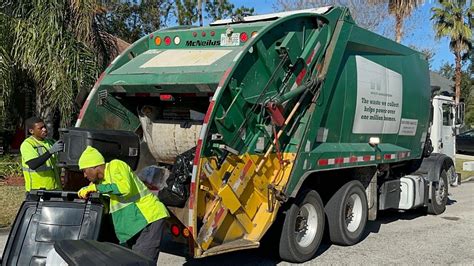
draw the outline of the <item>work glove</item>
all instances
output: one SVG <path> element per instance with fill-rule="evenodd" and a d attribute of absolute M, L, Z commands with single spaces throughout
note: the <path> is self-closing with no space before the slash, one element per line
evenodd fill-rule
<path fill-rule="evenodd" d="M 78 191 L 78 194 L 79 198 L 86 199 L 89 195 L 90 193 L 97 192 L 97 189 L 95 184 L 91 184 L 87 186 L 82 188 Z"/>
<path fill-rule="evenodd" d="M 59 140 L 55 142 L 52 146 L 49 151 L 50 154 L 52 154 L 56 153 L 60 151 L 63 151 L 64 147 L 64 145 L 63 141 Z"/>

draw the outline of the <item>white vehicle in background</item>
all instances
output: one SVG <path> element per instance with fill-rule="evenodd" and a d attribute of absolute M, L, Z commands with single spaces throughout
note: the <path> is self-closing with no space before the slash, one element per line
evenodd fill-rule
<path fill-rule="evenodd" d="M 455 163 L 456 147 L 456 136 L 459 126 L 463 123 L 464 114 L 463 110 L 464 106 L 462 102 L 457 106 L 452 96 L 437 95 L 432 98 L 432 113 L 433 117 L 432 122 L 430 136 L 433 148 L 433 152 L 448 155 Z M 458 185 L 458 176 L 455 171 L 455 167 L 450 167 L 447 173 L 449 183 L 454 186 Z"/>

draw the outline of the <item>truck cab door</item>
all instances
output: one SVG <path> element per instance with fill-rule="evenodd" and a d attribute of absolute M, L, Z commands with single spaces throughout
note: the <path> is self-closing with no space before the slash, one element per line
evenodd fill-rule
<path fill-rule="evenodd" d="M 439 152 L 447 155 L 454 160 L 455 154 L 455 108 L 453 103 L 447 102 L 443 102 L 441 106 L 442 114 L 441 112 L 442 118 L 441 130 L 440 134 L 441 140 L 440 148 Z"/>

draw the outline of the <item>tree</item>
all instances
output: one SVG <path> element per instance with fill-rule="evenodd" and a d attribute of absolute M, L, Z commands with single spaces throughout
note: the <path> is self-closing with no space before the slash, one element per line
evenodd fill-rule
<path fill-rule="evenodd" d="M 9 33 L 12 27 L 11 20 L 8 19 L 4 14 L 0 13 L 0 40 L 3 40 L 0 44 L 0 115 L 0 128 L 5 129 L 11 129 L 11 124 L 8 122 L 14 119 L 10 114 L 9 110 L 12 106 L 11 103 L 14 83 L 16 79 L 15 75 L 18 71 L 13 63 L 12 56 L 10 52 L 12 49 L 12 39 Z"/>
<path fill-rule="evenodd" d="M 230 17 L 237 16 L 245 16 L 254 14 L 254 8 L 250 8 L 243 6 L 237 8 L 226 0 L 207 0 L 205 6 L 206 18 L 213 20 L 217 20 Z"/>
<path fill-rule="evenodd" d="M 395 17 L 395 41 L 400 43 L 403 35 L 403 26 L 405 18 L 410 16 L 413 10 L 415 10 L 419 5 L 423 4 L 424 0 L 388 0 L 388 7 L 389 13 Z"/>
<path fill-rule="evenodd" d="M 438 71 L 438 73 L 448 79 L 453 80 L 454 76 L 454 65 L 447 62 L 444 62 L 444 63 L 440 68 Z"/>
<path fill-rule="evenodd" d="M 198 19 L 198 15 L 197 17 L 198 12 L 197 3 L 195 0 L 177 0 L 176 2 L 175 0 L 176 6 L 175 11 L 175 15 L 177 19 L 177 23 L 180 25 L 191 25 L 197 21 Z"/>
<path fill-rule="evenodd" d="M 174 8 L 173 1 L 169 0 L 148 0 L 138 1 L 129 0 L 127 1 L 112 1 L 104 4 L 106 12 L 101 13 L 100 19 L 101 18 L 107 26 L 107 31 L 131 44 L 148 33 L 155 31 L 167 25 L 172 9 Z"/>
<path fill-rule="evenodd" d="M 176 3 L 176 7 L 174 11 L 177 21 L 178 25 L 191 25 L 198 21 L 200 26 L 204 25 L 203 24 L 203 17 L 214 20 L 231 17 L 238 15 L 251 15 L 254 13 L 254 9 L 243 6 L 237 8 L 227 0 L 179 0 L 174 3 Z M 204 5 L 204 9 L 202 8 Z M 203 9 L 205 12 L 204 14 Z"/>
<path fill-rule="evenodd" d="M 3 49 L 2 58 L 3 66 L 9 69 L 1 69 L 3 75 L 8 72 L 10 76 L 16 76 L 20 74 L 34 86 L 36 103 L 36 115 L 41 116 L 48 126 L 52 126 L 55 112 L 59 112 L 61 126 L 67 126 L 71 121 L 75 112 L 74 97 L 77 91 L 83 87 L 92 87 L 100 70 L 111 61 L 111 54 L 115 47 L 114 40 L 104 30 L 104 25 L 96 17 L 104 10 L 100 0 L 46 0 L 44 1 L 11 1 L 4 3 L 0 6 L 0 15 L 10 23 L 1 28 L 2 33 L 9 42 L 0 45 Z M 2 91 L 14 91 L 20 89 L 11 82 L 1 83 Z"/>
<path fill-rule="evenodd" d="M 433 20 L 437 39 L 444 37 L 450 37 L 450 48 L 455 57 L 455 97 L 456 103 L 459 103 L 461 95 L 461 62 L 463 58 L 467 57 L 468 53 L 472 47 L 472 31 L 470 28 L 470 22 L 474 14 L 474 6 L 464 8 L 465 4 L 465 1 L 441 1 L 440 3 L 441 7 L 433 8 L 432 9 L 433 14 L 431 20 Z"/>
<path fill-rule="evenodd" d="M 465 124 L 469 126 L 474 125 L 474 78 L 470 69 L 472 65 L 461 71 L 461 94 L 460 99 L 463 99 L 465 106 Z M 438 71 L 439 74 L 451 80 L 455 80 L 455 66 L 447 62 L 442 65 Z"/>
<path fill-rule="evenodd" d="M 386 5 L 385 1 L 373 1 L 369 7 L 365 4 L 361 4 L 361 1 L 353 0 L 277 0 L 274 9 L 281 11 L 286 11 L 304 9 L 332 5 L 347 7 L 350 11 L 353 18 L 359 26 L 369 30 L 375 31 L 382 21 L 385 19 L 384 14 L 386 9 Z"/>
<path fill-rule="evenodd" d="M 429 69 L 432 69 L 432 65 L 433 59 L 435 55 L 435 53 L 434 48 L 430 48 L 424 47 L 425 48 L 420 48 L 414 45 L 408 45 L 410 48 L 418 51 L 424 54 L 425 58 L 428 62 Z"/>

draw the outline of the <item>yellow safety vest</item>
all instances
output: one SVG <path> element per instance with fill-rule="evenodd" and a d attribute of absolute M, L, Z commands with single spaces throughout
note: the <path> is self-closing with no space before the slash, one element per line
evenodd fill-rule
<path fill-rule="evenodd" d="M 114 224 L 116 235 L 122 244 L 139 232 L 150 223 L 169 216 L 167 209 L 158 199 L 143 183 L 133 172 L 129 166 L 125 162 L 118 160 L 113 160 L 105 165 L 104 179 L 97 186 L 98 192 L 107 192 L 110 196 L 110 211 Z M 115 184 L 118 190 L 110 193 L 110 184 Z"/>
<path fill-rule="evenodd" d="M 34 159 L 42 155 L 50 149 L 53 143 L 53 140 L 46 140 L 40 141 L 31 136 L 29 138 L 25 139 L 21 145 L 20 149 L 22 157 L 22 167 L 25 183 L 26 192 L 32 189 L 61 190 L 60 172 L 56 165 L 56 155 L 52 155 L 45 163 L 34 170 L 29 168 L 26 162 L 32 159 Z"/>

